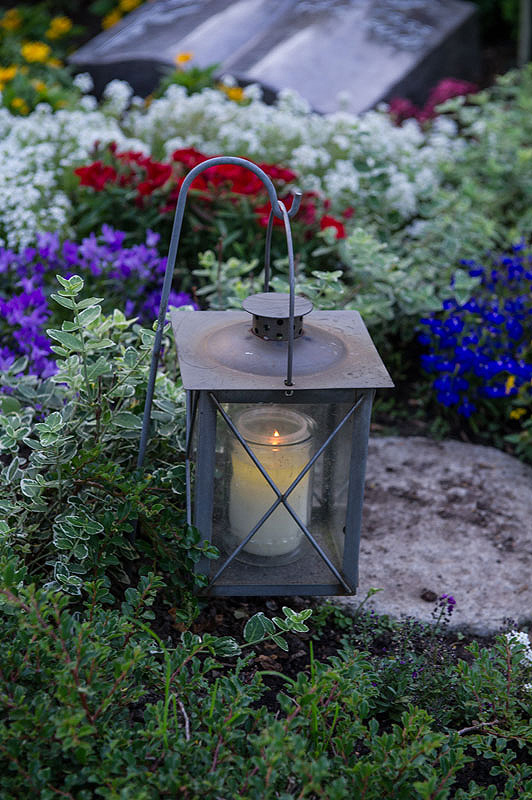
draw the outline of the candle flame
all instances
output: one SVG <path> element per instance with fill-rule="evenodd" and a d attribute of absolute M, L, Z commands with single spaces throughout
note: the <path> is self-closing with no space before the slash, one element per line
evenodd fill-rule
<path fill-rule="evenodd" d="M 280 436 L 279 432 L 277 431 L 279 430 L 275 430 L 273 435 L 275 439 L 276 438 L 279 438 Z"/>

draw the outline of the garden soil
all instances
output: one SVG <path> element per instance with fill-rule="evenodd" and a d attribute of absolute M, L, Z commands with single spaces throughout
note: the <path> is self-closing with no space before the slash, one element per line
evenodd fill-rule
<path fill-rule="evenodd" d="M 369 602 L 369 607 L 395 617 L 410 616 L 429 622 L 439 595 L 450 594 L 457 600 L 450 626 L 478 636 L 487 636 L 498 631 L 509 617 L 519 626 L 532 622 L 532 468 L 494 448 L 448 440 L 439 442 L 420 437 L 384 437 L 371 439 L 369 445 L 360 558 L 360 583 L 357 597 L 336 599 L 346 610 L 355 610 L 371 587 L 382 589 Z"/>

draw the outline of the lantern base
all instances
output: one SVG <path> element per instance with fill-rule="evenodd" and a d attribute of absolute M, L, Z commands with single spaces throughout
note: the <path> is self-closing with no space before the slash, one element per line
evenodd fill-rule
<path fill-rule="evenodd" d="M 303 556 L 306 542 L 302 540 L 293 550 L 285 554 L 266 556 L 255 554 L 242 549 L 234 560 L 247 565 L 266 568 L 283 566 L 295 562 Z M 234 552 L 240 543 L 237 538 L 225 533 L 223 549 L 226 555 L 229 556 Z"/>

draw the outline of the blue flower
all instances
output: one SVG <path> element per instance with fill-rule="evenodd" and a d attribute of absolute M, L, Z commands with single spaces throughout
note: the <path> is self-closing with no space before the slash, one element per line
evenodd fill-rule
<path fill-rule="evenodd" d="M 437 399 L 443 406 L 449 407 L 456 404 L 460 402 L 460 398 L 459 394 L 451 390 L 452 391 L 437 392 Z"/>
<path fill-rule="evenodd" d="M 461 404 L 459 405 L 457 410 L 459 414 L 467 418 L 473 415 L 477 410 L 477 408 L 474 403 L 471 402 L 467 399 L 463 399 Z"/>
<path fill-rule="evenodd" d="M 532 378 L 532 364 L 525 360 L 530 357 L 530 334 L 532 311 L 532 255 L 521 241 L 512 247 L 512 252 L 496 256 L 487 253 L 491 263 L 487 268 L 472 259 L 462 259 L 461 264 L 467 268 L 470 275 L 481 279 L 470 298 L 460 306 L 453 298 L 444 299 L 441 311 L 421 321 L 428 329 L 419 335 L 419 343 L 432 349 L 432 353 L 421 356 L 421 364 L 426 371 L 434 375 L 433 385 L 438 401 L 448 408 L 457 404 L 457 413 L 466 418 L 478 412 L 482 405 L 482 398 L 493 399 L 507 397 Z M 515 382 L 510 390 L 506 391 L 508 376 L 513 376 Z"/>

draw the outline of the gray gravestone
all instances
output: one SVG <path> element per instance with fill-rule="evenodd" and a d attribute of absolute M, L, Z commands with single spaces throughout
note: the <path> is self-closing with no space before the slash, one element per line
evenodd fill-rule
<path fill-rule="evenodd" d="M 338 110 L 338 93 L 347 93 L 349 110 L 359 112 L 399 94 L 418 102 L 424 101 L 428 90 L 444 77 L 475 79 L 479 62 L 477 27 L 474 4 L 458 0 L 156 0 L 146 3 L 110 29 L 94 38 L 71 57 L 71 63 L 80 71 L 87 70 L 93 75 L 97 93 L 113 78 L 127 79 L 138 94 L 144 95 L 153 90 L 161 76 L 173 68 L 175 57 L 182 52 L 193 52 L 193 65 L 204 67 L 219 63 L 219 74 L 229 73 L 242 83 L 257 82 L 267 90 L 267 98 L 283 87 L 296 89 L 319 113 Z"/>

